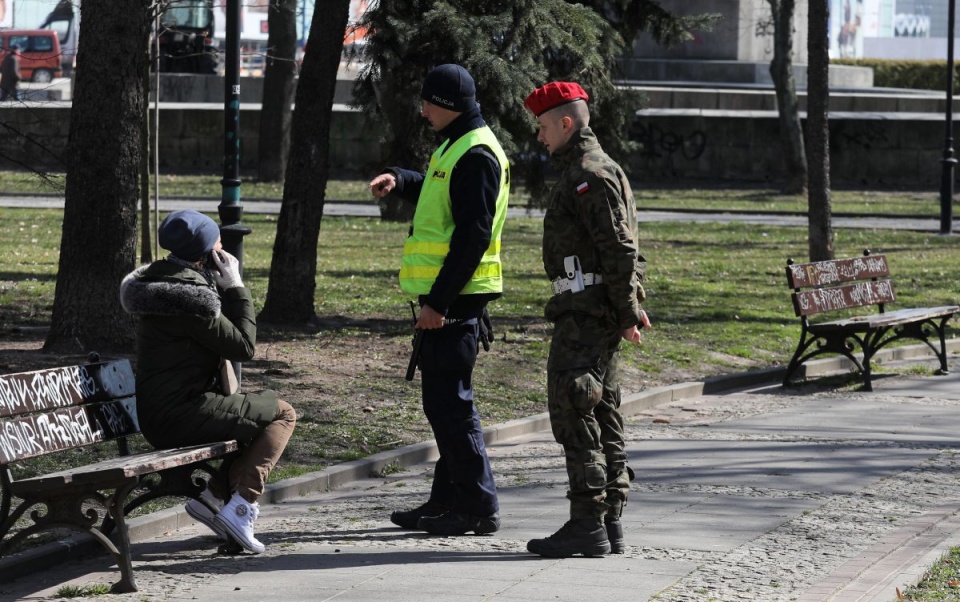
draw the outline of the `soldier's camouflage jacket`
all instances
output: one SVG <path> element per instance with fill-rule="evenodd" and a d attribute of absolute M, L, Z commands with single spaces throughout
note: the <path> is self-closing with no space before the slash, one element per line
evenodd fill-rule
<path fill-rule="evenodd" d="M 545 317 L 554 322 L 568 311 L 583 312 L 603 319 L 619 331 L 641 323 L 640 304 L 645 296 L 641 285 L 646 264 L 637 247 L 636 203 L 624 172 L 603 150 L 591 129 L 586 127 L 574 133 L 566 146 L 552 157 L 562 169 L 559 180 L 551 191 L 544 220 L 543 248 L 542 252 L 544 268 L 550 280 L 565 276 L 564 257 L 578 255 L 583 274 L 600 273 L 603 279 L 602 285 L 589 286 L 580 292 L 566 292 L 552 296 L 545 308 Z"/>

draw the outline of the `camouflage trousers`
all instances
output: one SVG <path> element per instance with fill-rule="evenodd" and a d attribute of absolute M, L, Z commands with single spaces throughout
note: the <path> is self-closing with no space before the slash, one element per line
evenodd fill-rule
<path fill-rule="evenodd" d="M 619 516 L 627 500 L 630 480 L 627 469 L 622 417 L 619 411 L 621 398 L 618 370 L 618 354 L 621 337 L 620 330 L 600 318 L 570 311 L 556 321 L 548 363 L 548 407 L 552 430 L 557 442 L 563 446 L 569 482 L 568 498 L 571 504 L 571 518 L 600 517 L 607 513 Z"/>

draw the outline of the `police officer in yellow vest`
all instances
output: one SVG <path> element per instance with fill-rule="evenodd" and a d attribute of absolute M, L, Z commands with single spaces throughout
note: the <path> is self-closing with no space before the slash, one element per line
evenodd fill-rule
<path fill-rule="evenodd" d="M 370 182 L 371 194 L 380 198 L 393 191 L 417 204 L 410 235 L 404 245 L 399 284 L 405 292 L 417 295 L 421 309 L 416 328 L 424 330 L 420 358 L 423 409 L 434 433 L 440 453 L 429 499 L 417 508 L 391 513 L 391 521 L 402 528 L 422 530 L 437 535 L 490 534 L 500 529 L 497 493 L 482 435 L 480 418 L 474 403 L 472 380 L 486 305 L 502 294 L 501 238 L 509 191 L 509 163 L 500 145 L 480 114 L 473 77 L 460 65 L 444 64 L 431 70 L 422 83 L 422 115 L 444 139 L 430 160 L 426 174 L 393 166 Z"/>

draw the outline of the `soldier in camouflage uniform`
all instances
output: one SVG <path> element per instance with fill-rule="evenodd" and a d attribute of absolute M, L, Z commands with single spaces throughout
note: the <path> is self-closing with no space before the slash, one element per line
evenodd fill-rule
<path fill-rule="evenodd" d="M 644 262 L 636 249 L 636 203 L 623 170 L 605 154 L 589 125 L 588 95 L 579 84 L 560 82 L 538 88 L 524 101 L 539 123 L 539 139 L 564 170 L 551 192 L 544 220 L 543 263 L 554 293 L 546 305 L 545 316 L 555 324 L 548 361 L 548 406 L 554 438 L 564 447 L 569 484 L 570 520 L 552 536 L 528 541 L 528 551 L 547 557 L 592 556 L 625 552 L 621 519 L 632 475 L 626 464 L 618 371 L 618 352 L 621 338 L 639 344 L 642 326 L 648 323 L 641 309 Z"/>

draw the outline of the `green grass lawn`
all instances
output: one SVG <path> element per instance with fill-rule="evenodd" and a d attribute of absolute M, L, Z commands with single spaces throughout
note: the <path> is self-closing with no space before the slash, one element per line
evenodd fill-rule
<path fill-rule="evenodd" d="M 275 387 L 310 400 L 297 402 L 301 420 L 274 480 L 431 437 L 418 406 L 419 391 L 397 376 L 381 377 L 375 366 L 409 350 L 409 308 L 395 281 L 399 255 L 409 225 L 369 218 L 327 217 L 323 220 L 318 247 L 316 311 L 321 320 L 315 329 L 264 329 L 261 339 L 266 359 L 252 365 L 259 385 Z M 633 378 L 624 384 L 627 391 L 681 381 L 780 365 L 788 361 L 800 336 L 800 321 L 794 316 L 784 272 L 787 259 L 806 260 L 807 228 L 736 224 L 643 223 L 641 213 L 640 248 L 649 262 L 646 309 L 654 322 L 640 346 L 624 346 L 623 359 Z M 476 385 L 486 425 L 545 411 L 543 379 L 550 332 L 541 314 L 549 292 L 540 257 L 542 220 L 518 217 L 507 221 L 502 239 L 506 286 L 503 298 L 492 306 L 498 342 L 478 363 Z M 0 209 L 0 342 L 17 339 L 29 326 L 40 329 L 49 323 L 53 303 L 63 213 L 59 209 Z M 957 304 L 960 266 L 957 237 L 897 230 L 837 229 L 835 250 L 837 257 L 858 255 L 865 247 L 888 256 L 899 296 L 895 307 Z M 638 204 L 695 207 L 707 209 L 753 207 L 765 210 L 796 210 L 804 200 L 756 190 L 639 190 Z M 252 289 L 258 309 L 263 304 L 278 216 L 246 213 L 243 222 L 254 230 L 245 240 L 245 283 Z M 837 192 L 833 209 L 890 214 L 938 214 L 936 194 Z M 323 366 L 301 365 L 283 355 L 308 348 L 356 354 L 357 372 L 370 371 L 363 379 L 348 374 L 319 388 L 300 383 Z M 367 199 L 363 183 L 332 183 L 327 195 Z M 245 184 L 245 196 L 265 195 L 268 188 Z M 10 180 L 0 176 L 0 191 L 11 191 Z M 211 196 L 219 194 L 218 180 L 211 178 Z M 183 189 L 201 194 L 198 180 Z M 180 178 L 161 184 L 173 190 Z M 949 337 L 957 336 L 956 326 L 948 329 Z M 375 412 L 361 412 L 369 404 Z"/>
<path fill-rule="evenodd" d="M 706 377 L 735 369 L 772 366 L 788 360 L 799 335 L 799 323 L 793 314 L 783 272 L 787 257 L 803 261 L 807 253 L 806 228 L 770 227 L 745 224 L 697 224 L 659 222 L 640 224 L 640 246 L 649 263 L 646 308 L 654 323 L 643 347 L 653 352 L 632 358 L 649 374 L 664 373 L 681 366 L 696 366 L 695 372 Z M 341 316 L 359 321 L 408 317 L 407 299 L 395 284 L 396 261 L 408 226 L 366 218 L 329 217 L 324 220 L 319 241 L 316 309 L 319 316 Z M 41 326 L 49 322 L 54 292 L 62 211 L 56 210 L 4 209 L 0 214 L 0 332 L 22 325 Z M 846 229 L 837 231 L 836 256 L 856 256 L 865 248 L 888 255 L 897 286 L 898 306 L 956 304 L 960 264 L 956 259 L 957 239 L 933 234 L 891 230 Z M 521 330 L 540 323 L 547 290 L 540 259 L 541 222 L 534 218 L 510 219 L 504 231 L 505 291 L 495 310 L 498 319 Z M 277 216 L 247 214 L 244 221 L 254 231 L 245 241 L 245 279 L 255 292 L 255 302 L 262 307 Z"/>
<path fill-rule="evenodd" d="M 898 599 L 914 602 L 932 602 L 955 601 L 960 600 L 960 547 L 952 547 L 935 563 L 926 572 L 917 584 L 905 588 L 901 593 L 902 597 Z"/>

